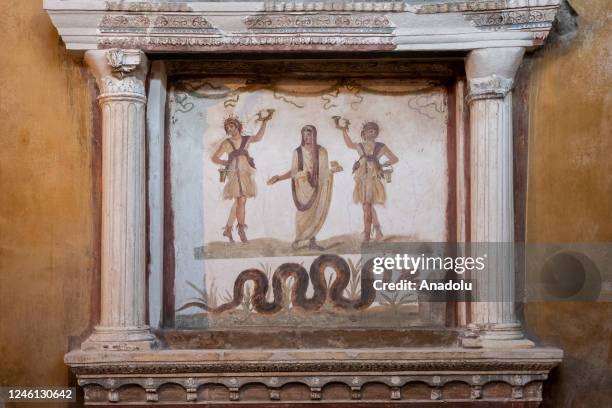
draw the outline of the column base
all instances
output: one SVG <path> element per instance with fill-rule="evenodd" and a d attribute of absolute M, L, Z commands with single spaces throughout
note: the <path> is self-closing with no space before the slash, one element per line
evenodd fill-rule
<path fill-rule="evenodd" d="M 535 347 L 535 343 L 530 340 L 525 338 L 519 323 L 508 323 L 506 324 L 495 324 L 483 326 L 474 325 L 470 325 L 467 330 L 460 339 L 460 345 L 465 348 L 499 348 L 508 349 L 531 348 Z"/>
<path fill-rule="evenodd" d="M 91 336 L 81 344 L 82 351 L 147 351 L 157 348 L 157 339 L 150 331 L 149 326 L 125 327 L 110 327 L 96 326 Z"/>

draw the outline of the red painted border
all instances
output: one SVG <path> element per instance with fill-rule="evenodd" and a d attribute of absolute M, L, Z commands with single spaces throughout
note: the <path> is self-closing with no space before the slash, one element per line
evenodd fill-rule
<path fill-rule="evenodd" d="M 170 128 L 171 117 L 169 104 L 170 92 L 166 93 L 164 132 L 164 225 L 163 250 L 163 277 L 162 281 L 163 285 L 162 308 L 162 327 L 173 327 L 175 318 L 175 271 L 174 220 L 174 211 L 172 205 L 171 160 Z"/>

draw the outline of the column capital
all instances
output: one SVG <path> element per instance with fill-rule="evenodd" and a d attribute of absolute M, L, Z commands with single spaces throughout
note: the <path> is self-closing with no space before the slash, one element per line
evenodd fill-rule
<path fill-rule="evenodd" d="M 127 97 L 130 96 L 138 98 L 145 98 L 145 88 L 144 83 L 148 70 L 148 60 L 145 53 L 139 50 L 119 49 L 106 49 L 104 50 L 93 50 L 85 52 L 85 60 L 96 79 L 100 92 L 100 98 L 121 94 Z"/>
<path fill-rule="evenodd" d="M 506 48 L 489 48 L 473 50 L 468 55 L 465 65 L 468 84 L 468 93 L 467 97 L 468 103 L 478 99 L 488 99 L 503 98 L 513 89 L 515 74 L 522 60 L 525 50 L 523 47 L 508 47 Z"/>

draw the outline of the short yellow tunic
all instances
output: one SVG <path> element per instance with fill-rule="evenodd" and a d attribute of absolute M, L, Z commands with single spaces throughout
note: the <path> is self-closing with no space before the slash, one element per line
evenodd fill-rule
<path fill-rule="evenodd" d="M 228 168 L 229 171 L 227 175 L 223 195 L 223 199 L 233 199 L 241 197 L 255 197 L 257 192 L 256 185 L 253 176 L 256 170 L 249 163 L 248 158 L 244 155 L 238 155 L 230 161 Z M 241 141 L 235 141 L 228 138 L 222 142 L 221 149 L 221 154 L 225 153 L 229 155 L 234 150 L 239 148 Z M 248 140 L 243 148 L 247 150 L 250 144 Z"/>
<path fill-rule="evenodd" d="M 355 203 L 384 204 L 386 200 L 386 196 L 385 187 L 382 180 L 382 175 L 374 162 L 366 160 L 365 156 L 359 159 L 359 166 L 354 174 L 355 186 L 353 194 L 353 199 Z M 360 143 L 367 155 L 373 155 L 375 147 Z M 385 148 L 381 148 L 377 154 L 376 159 L 380 159 Z M 363 154 L 360 146 L 359 153 Z"/>

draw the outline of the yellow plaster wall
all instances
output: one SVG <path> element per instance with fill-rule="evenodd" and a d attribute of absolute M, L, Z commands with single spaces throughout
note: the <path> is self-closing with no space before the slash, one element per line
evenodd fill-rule
<path fill-rule="evenodd" d="M 536 56 L 531 75 L 529 174 L 527 220 L 527 236 L 529 240 L 543 242 L 612 241 L 612 223 L 610 219 L 612 212 L 612 124 L 611 120 L 612 60 L 610 53 L 612 49 L 612 3 L 608 0 L 571 0 L 578 13 L 578 36 L 566 46 L 551 46 L 539 51 Z"/>
<path fill-rule="evenodd" d="M 63 355 L 69 348 L 69 336 L 79 336 L 87 329 L 92 312 L 91 301 L 94 271 L 96 267 L 96 212 L 92 193 L 93 189 L 90 81 L 82 72 L 82 68 L 68 56 L 42 6 L 42 0 L 4 0 L 0 39 L 2 62 L 0 66 L 0 385 L 63 385 L 69 382 L 69 371 L 63 363 Z"/>
<path fill-rule="evenodd" d="M 578 15 L 578 34 L 568 45 L 558 44 L 541 49 L 534 57 L 531 75 L 529 157 L 526 234 L 529 242 L 549 243 L 560 242 L 612 242 L 612 60 L 610 56 L 612 40 L 612 3 L 608 0 L 570 0 Z M 565 353 L 564 363 L 553 374 L 545 389 L 545 407 L 597 407 L 612 406 L 611 380 L 612 376 L 612 303 L 560 302 L 527 304 L 525 310 L 526 325 L 529 332 L 542 342 L 562 348 Z M 538 273 L 527 270 L 528 274 Z"/>

